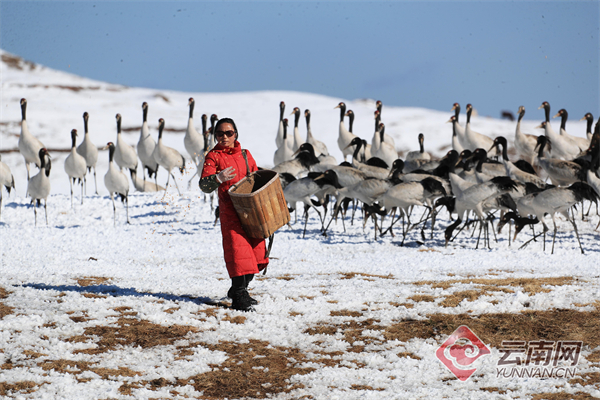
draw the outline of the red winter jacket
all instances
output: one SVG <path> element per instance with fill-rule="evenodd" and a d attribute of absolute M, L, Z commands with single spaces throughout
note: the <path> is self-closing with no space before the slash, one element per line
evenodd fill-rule
<path fill-rule="evenodd" d="M 257 239 L 248 237 L 242 227 L 228 192 L 229 188 L 246 176 L 246 166 L 239 141 L 235 141 L 234 148 L 227 148 L 218 144 L 206 155 L 201 176 L 203 178 L 217 174 L 231 165 L 235 170 L 236 176 L 231 180 L 220 184 L 218 188 L 219 210 L 225 262 L 230 278 L 250 274 L 255 274 L 266 267 L 269 261 L 265 256 L 266 250 L 264 239 Z M 250 152 L 246 150 L 250 172 L 258 171 L 258 167 Z"/>

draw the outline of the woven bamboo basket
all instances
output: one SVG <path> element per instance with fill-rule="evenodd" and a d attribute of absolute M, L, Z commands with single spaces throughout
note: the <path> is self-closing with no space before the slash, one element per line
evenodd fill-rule
<path fill-rule="evenodd" d="M 269 170 L 259 170 L 245 177 L 229 189 L 229 193 L 238 216 L 245 231 L 248 236 L 254 238 L 267 238 L 272 235 L 275 231 L 290 221 L 290 215 L 288 210 L 280 180 L 277 172 Z"/>

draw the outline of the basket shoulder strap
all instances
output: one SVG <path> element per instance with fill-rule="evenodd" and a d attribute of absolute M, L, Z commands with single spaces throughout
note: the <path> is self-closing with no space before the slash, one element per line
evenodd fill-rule
<path fill-rule="evenodd" d="M 245 149 L 242 149 L 242 154 L 245 162 L 246 168 L 247 171 L 246 176 L 250 176 L 251 173 L 250 173 L 248 161 L 246 151 Z"/>

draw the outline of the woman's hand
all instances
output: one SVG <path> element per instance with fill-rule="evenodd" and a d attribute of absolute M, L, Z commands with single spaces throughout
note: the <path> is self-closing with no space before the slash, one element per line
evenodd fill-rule
<path fill-rule="evenodd" d="M 219 183 L 223 183 L 231 180 L 236 176 L 235 169 L 231 166 L 223 170 L 218 174 L 216 178 Z"/>

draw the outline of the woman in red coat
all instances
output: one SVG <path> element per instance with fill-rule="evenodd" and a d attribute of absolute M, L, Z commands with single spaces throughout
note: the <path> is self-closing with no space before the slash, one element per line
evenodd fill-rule
<path fill-rule="evenodd" d="M 248 284 L 258 272 L 266 267 L 269 261 L 265 256 L 266 248 L 264 239 L 256 239 L 248 237 L 243 229 L 228 192 L 230 187 L 245 177 L 247 173 L 245 162 L 240 144 L 237 140 L 238 132 L 234 121 L 229 118 L 223 118 L 217 122 L 215 129 L 215 138 L 218 144 L 206 155 L 201 176 L 200 187 L 203 192 L 209 193 L 218 188 L 219 210 L 225 262 L 232 284 L 227 296 L 232 299 L 232 308 L 244 311 L 252 311 L 252 305 L 257 304 L 256 300 L 250 297 L 247 291 Z M 247 157 L 250 173 L 259 169 L 249 151 L 245 150 Z"/>

